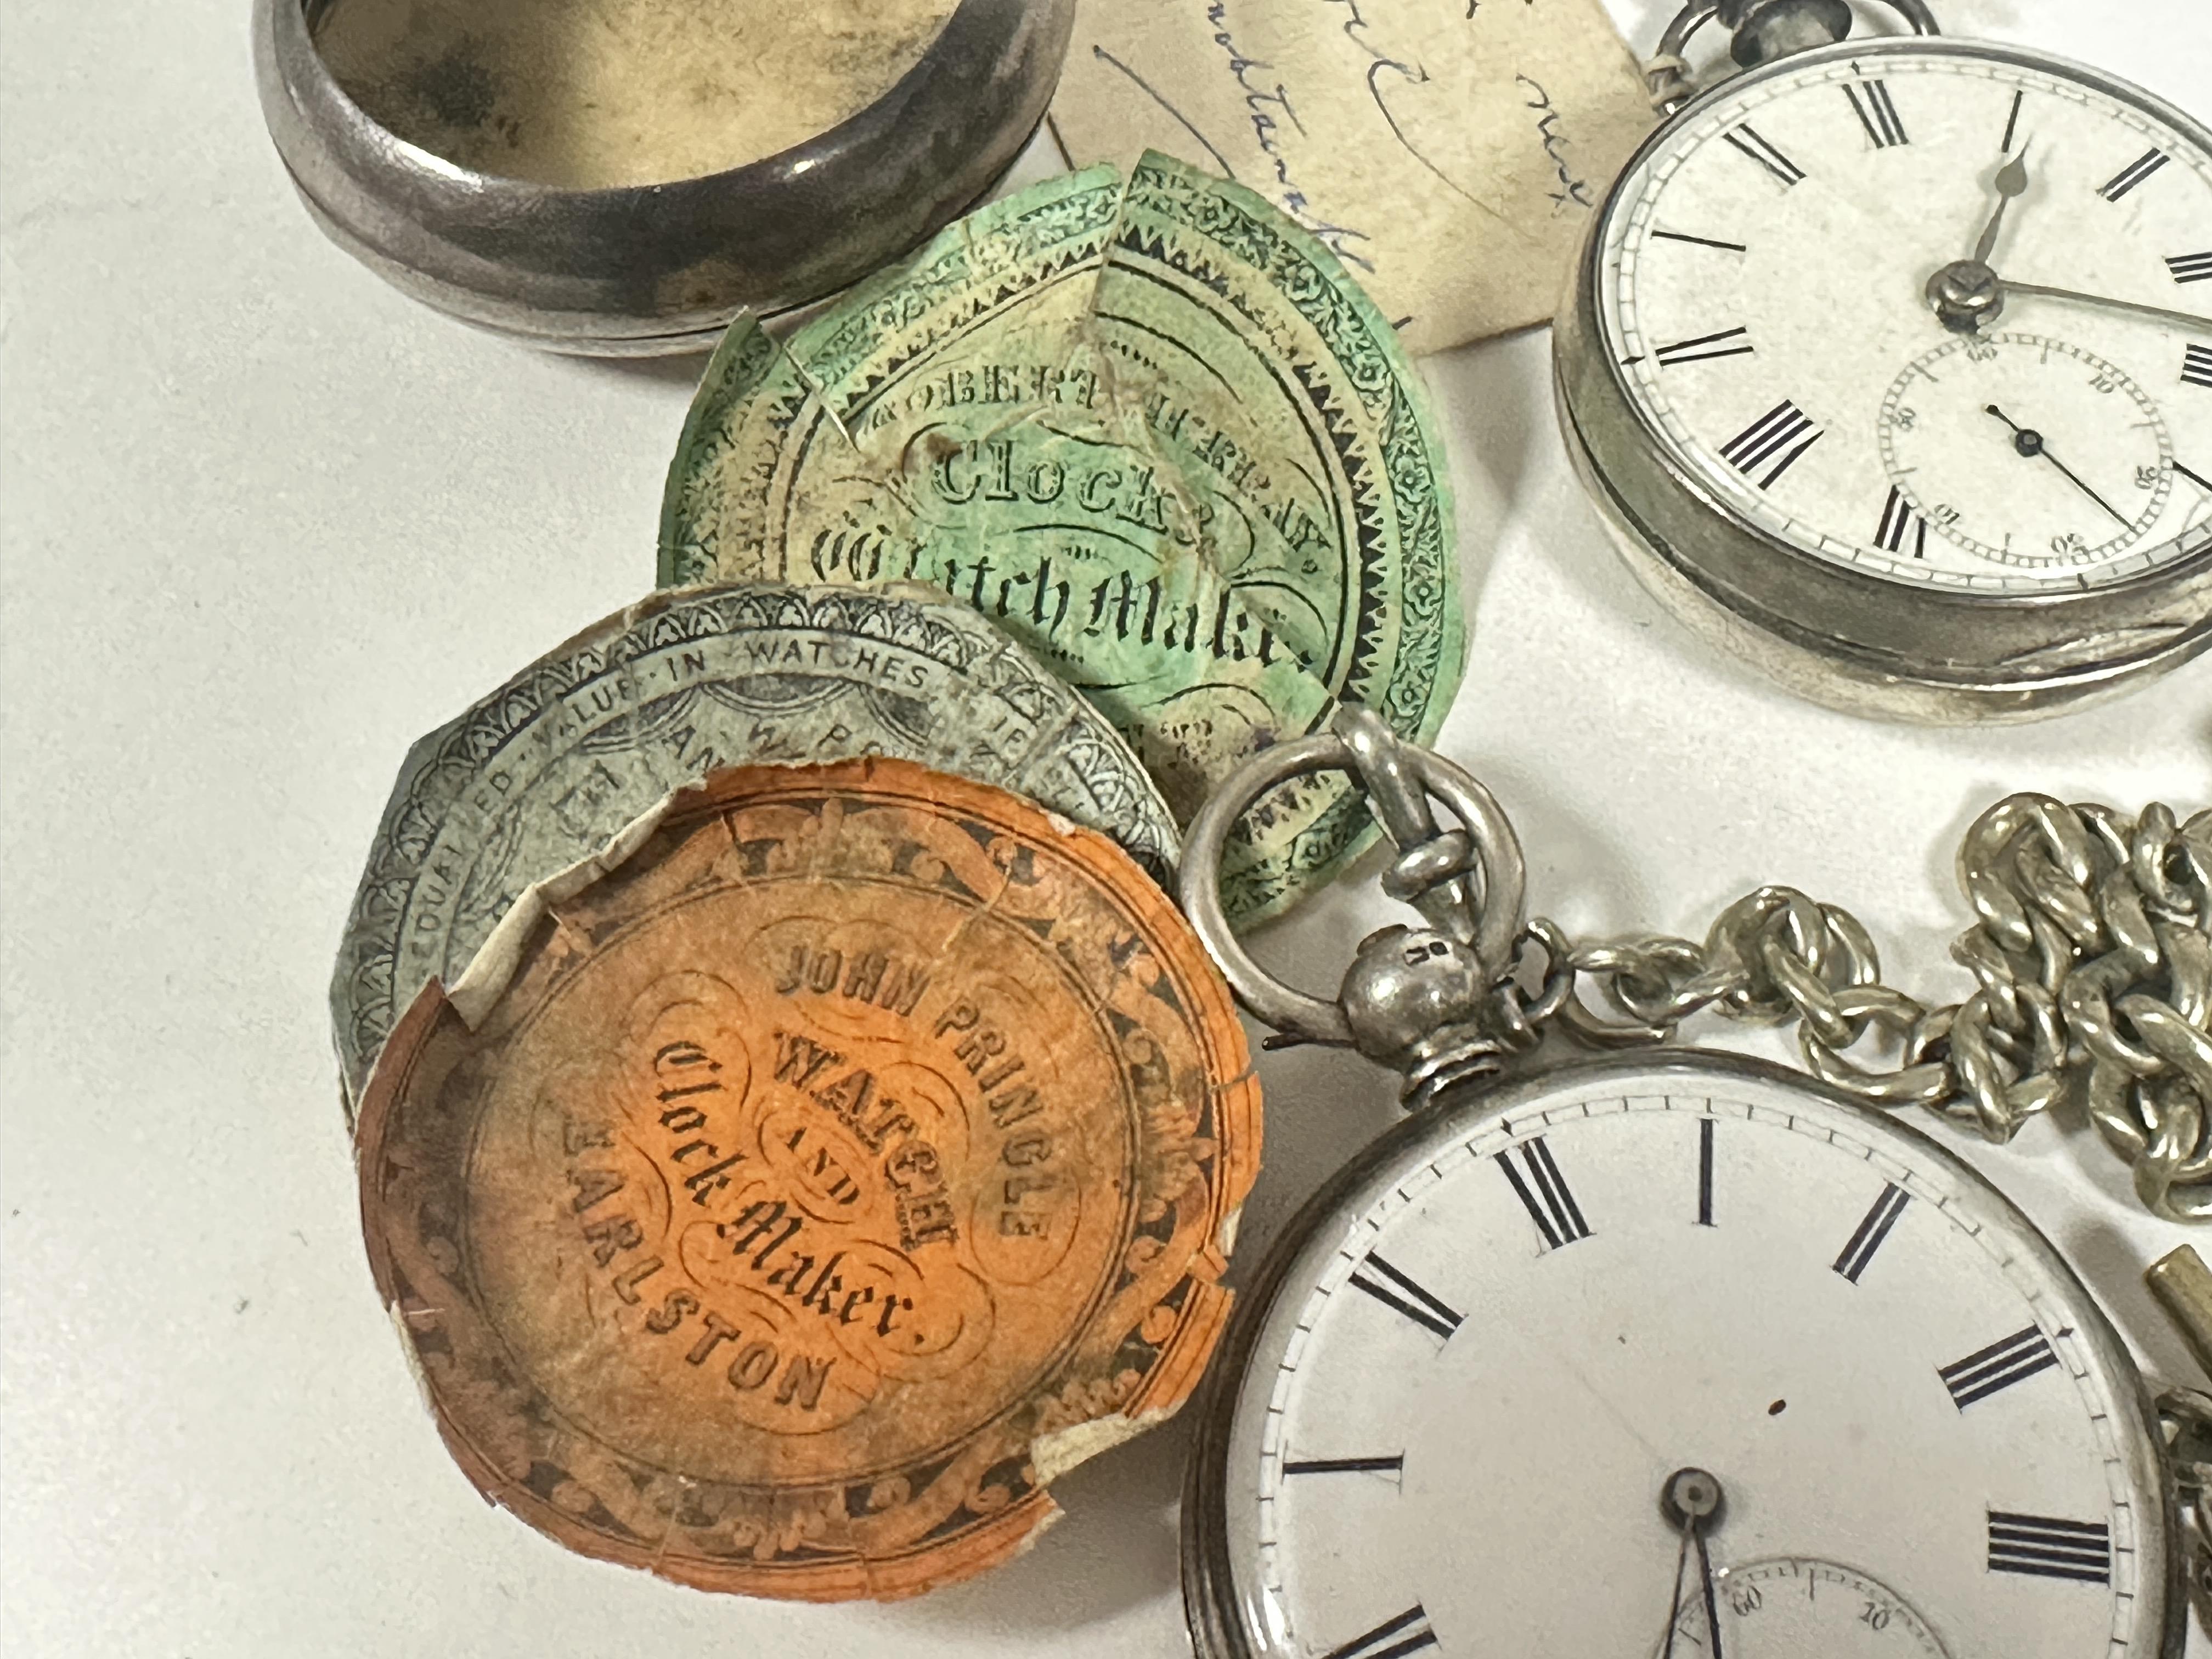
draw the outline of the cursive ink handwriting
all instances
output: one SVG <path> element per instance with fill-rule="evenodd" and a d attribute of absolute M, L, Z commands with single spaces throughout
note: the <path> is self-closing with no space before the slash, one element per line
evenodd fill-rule
<path fill-rule="evenodd" d="M 1516 74 L 1516 82 L 1534 94 L 1523 101 L 1526 107 L 1542 112 L 1537 126 L 1544 149 L 1553 166 L 1559 187 L 1548 192 L 1557 214 L 1571 205 L 1589 209 L 1593 205 L 1586 182 L 1575 175 L 1564 153 L 1571 142 L 1558 131 L 1559 115 L 1545 89 L 1538 82 L 1523 74 Z"/>
<path fill-rule="evenodd" d="M 1425 84 L 1431 78 L 1423 65 L 1394 58 L 1368 38 L 1372 26 L 1361 9 L 1359 0 L 1321 0 L 1323 4 L 1340 7 L 1346 15 L 1341 28 L 1347 40 L 1369 57 L 1370 64 L 1364 77 L 1370 98 L 1401 147 L 1424 168 L 1451 191 L 1478 207 L 1485 206 L 1423 152 L 1406 133 L 1389 104 L 1379 80 L 1385 74 L 1394 75 L 1405 83 Z"/>
<path fill-rule="evenodd" d="M 1153 86 L 1122 61 L 1094 42 L 1092 49 L 1094 59 L 1106 63 L 1126 77 L 1188 132 L 1212 159 L 1224 178 L 1235 182 L 1237 178 L 1230 162 L 1211 140 Z"/>
<path fill-rule="evenodd" d="M 1280 137 L 1283 128 L 1274 111 L 1278 110 L 1301 137 L 1308 136 L 1292 105 L 1287 88 L 1279 81 L 1273 88 L 1254 83 L 1253 72 L 1273 69 L 1269 63 L 1245 56 L 1227 24 L 1227 0 L 1209 0 L 1206 16 L 1214 30 L 1213 41 L 1225 55 L 1229 69 L 1241 89 L 1255 141 L 1272 167 L 1279 193 L 1277 198 L 1282 208 L 1344 261 L 1371 273 L 1376 269 L 1371 260 L 1346 246 L 1351 241 L 1366 242 L 1372 240 L 1364 232 L 1319 218 L 1313 211 L 1310 200 L 1295 180 Z"/>

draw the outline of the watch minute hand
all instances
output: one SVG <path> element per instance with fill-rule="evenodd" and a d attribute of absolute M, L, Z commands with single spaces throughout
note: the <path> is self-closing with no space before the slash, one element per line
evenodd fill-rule
<path fill-rule="evenodd" d="M 2002 286 L 2006 295 L 2038 296 L 2125 312 L 2212 333 L 2212 317 L 2206 317 L 2115 297 L 2002 278 Z"/>
<path fill-rule="evenodd" d="M 1724 1659 L 1717 1602 L 1716 1582 L 1705 1530 L 1700 1528 L 1695 1535 L 1695 1547 L 1698 1559 L 1703 1586 L 1703 1600 L 1713 1659 Z"/>

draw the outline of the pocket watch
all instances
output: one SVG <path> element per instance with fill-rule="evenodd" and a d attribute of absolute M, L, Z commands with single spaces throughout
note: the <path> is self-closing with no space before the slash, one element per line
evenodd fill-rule
<path fill-rule="evenodd" d="M 2212 131 L 2179 110 L 2109 75 L 2030 49 L 1942 37 L 1922 0 L 1895 3 L 1914 33 L 1852 42 L 1845 0 L 1695 0 L 1670 24 L 1650 71 L 1664 120 L 1633 155 L 1597 212 L 1555 331 L 1555 389 L 1570 453 L 1612 534 L 1646 586 L 1686 623 L 1808 697 L 1852 711 L 1942 722 L 2037 717 L 2172 668 L 2212 645 Z M 1680 51 L 1702 22 L 1718 20 L 1745 71 L 1693 94 Z"/>
<path fill-rule="evenodd" d="M 1847 913 L 1771 888 L 1733 908 L 1703 946 L 1657 938 L 1573 948 L 1550 923 L 1523 921 L 1520 849 L 1497 803 L 1466 773 L 1349 710 L 1330 732 L 1268 751 L 1230 780 L 1190 828 L 1184 905 L 1247 1008 L 1294 1041 L 1346 1042 L 1404 1073 L 1413 1115 L 1331 1181 L 1291 1225 L 1235 1315 L 1197 1439 L 1183 1510 L 1186 1614 L 1200 1659 L 1399 1659 L 1425 1654 L 2097 1659 L 2179 1659 L 2202 1482 L 2212 1473 L 2212 1398 L 2179 1389 L 2154 1403 L 2120 1338 L 2051 1241 L 1960 1158 L 1882 1108 L 1915 1099 L 1940 1106 L 1976 1067 L 1972 1003 L 1939 1020 L 1881 984 L 1872 945 Z M 1424 917 L 1365 940 L 1334 1003 L 1295 992 L 1257 969 L 1224 925 L 1206 875 L 1243 805 L 1283 778 L 1325 767 L 1357 773 L 1400 851 L 1382 884 Z M 1984 919 L 2023 902 L 2007 875 L 2038 868 L 2045 908 L 2079 875 L 2111 898 L 2138 872 L 2180 985 L 2212 941 L 2212 813 L 2184 828 L 2157 807 L 2136 820 L 2016 796 L 1970 834 L 1961 866 Z M 1755 1018 L 1796 1013 L 1814 1076 L 1735 1055 L 1647 1046 L 1686 1010 L 1705 1005 Z M 1553 1024 L 1635 1050 L 1498 1076 Z M 2201 1132 L 2203 1098 L 2170 1073 L 2152 1082 L 2152 1137 Z M 1840 1056 L 1869 1022 L 1909 1031 L 1904 1069 L 1881 1076 Z M 2123 1024 L 2138 1037 L 2159 1020 L 2139 990 Z M 2161 1196 L 2167 1214 L 2195 1214 L 2203 1185 Z M 1463 827 L 1438 835 L 1428 795 L 1449 805 Z M 1595 979 L 1613 1012 L 1583 1000 L 1577 976 Z M 2067 821 L 2095 844 L 2085 871 Z M 2212 1176 L 2196 1143 L 2193 1183 Z"/>

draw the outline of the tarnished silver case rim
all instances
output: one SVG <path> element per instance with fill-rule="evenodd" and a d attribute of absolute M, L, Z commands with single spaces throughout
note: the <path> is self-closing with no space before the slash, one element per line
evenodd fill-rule
<path fill-rule="evenodd" d="M 275 146 L 313 220 L 339 246 L 408 295 L 467 323 L 544 349 L 581 355 L 633 356 L 704 350 L 738 313 L 783 311 L 838 290 L 921 242 L 987 194 L 1033 135 L 1053 94 L 1073 27 L 1075 0 L 962 0 L 922 58 L 875 103 L 805 143 L 745 166 L 702 177 L 629 187 L 574 191 L 472 172 L 432 155 L 376 124 L 337 84 L 313 44 L 312 27 L 331 0 L 254 0 L 253 46 L 260 104 Z"/>
<path fill-rule="evenodd" d="M 2131 1389 L 2139 1412 L 2128 1438 L 2151 1460 L 2150 1475 L 2162 1497 L 2166 1570 L 2154 1614 L 2162 1641 L 2153 1659 L 2184 1659 L 2187 1604 L 2178 1479 L 2163 1444 L 2151 1394 L 2131 1354 L 2096 1298 L 2039 1228 L 1988 1179 L 1912 1125 L 1863 1105 L 1802 1072 L 1747 1056 L 1687 1048 L 1619 1054 L 1549 1066 L 1508 1080 L 1481 1079 L 1448 1092 L 1432 1107 L 1392 1127 L 1334 1176 L 1300 1208 L 1274 1243 L 1250 1287 L 1240 1291 L 1227 1335 L 1212 1360 L 1186 1474 L 1179 1544 L 1186 1623 L 1197 1659 L 1282 1659 L 1258 1643 L 1244 1616 L 1226 1526 L 1227 1462 L 1240 1384 L 1287 1283 L 1312 1273 L 1341 1241 L 1319 1231 L 1329 1215 L 1363 1208 L 1387 1189 L 1389 1174 L 1415 1147 L 1462 1139 L 1487 1120 L 1518 1113 L 1544 1095 L 1620 1075 L 1678 1074 L 1692 1086 L 1717 1079 L 1743 1079 L 1807 1091 L 1852 1112 L 1877 1118 L 1931 1152 L 2014 1220 L 2053 1277 L 2075 1296 L 2093 1322 L 2081 1331 L 2123 1392 Z"/>
<path fill-rule="evenodd" d="M 2139 88 L 2054 55 L 1985 43 L 1905 37 L 1844 44 L 1780 59 L 1711 88 L 1649 136 L 1615 179 L 1590 227 L 1555 328 L 1553 380 L 1566 444 L 1632 569 L 1657 598 L 1700 635 L 1744 657 L 1801 696 L 1852 712 L 1938 723 L 2034 719 L 2057 713 L 2176 666 L 2212 646 L 2212 538 L 2175 564 L 2105 588 L 2057 595 L 1967 595 L 1911 587 L 1829 563 L 1751 526 L 1676 463 L 1607 349 L 1598 312 L 1606 228 L 1629 178 L 1674 125 L 1746 85 L 1834 58 L 1942 52 L 2060 71 L 2143 108 L 2210 151 L 2212 131 Z"/>

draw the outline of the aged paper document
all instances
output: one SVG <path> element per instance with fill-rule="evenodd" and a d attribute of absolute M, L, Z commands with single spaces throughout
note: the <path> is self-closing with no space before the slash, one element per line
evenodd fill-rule
<path fill-rule="evenodd" d="M 434 980 L 400 1020 L 368 1080 L 358 1136 L 363 1222 L 372 1266 L 458 1463 L 483 1494 L 570 1548 L 704 1589 L 810 1601 L 910 1595 L 975 1574 L 1019 1551 L 1056 1512 L 1045 1488 L 1061 1471 L 1174 1413 L 1199 1381 L 1231 1302 L 1219 1283 L 1236 1215 L 1258 1168 L 1261 1099 L 1230 992 L 1175 905 L 1116 844 L 1007 793 L 898 759 L 719 771 L 595 860 L 526 894 L 450 994 Z"/>
<path fill-rule="evenodd" d="M 1570 260 L 1612 178 L 1654 121 L 1634 62 L 1597 0 L 1084 0 L 1051 118 L 1076 166 L 1108 160 L 1127 166 L 1150 147 L 1225 175 L 1256 191 L 1339 254 L 1418 354 L 1549 319 Z"/>

